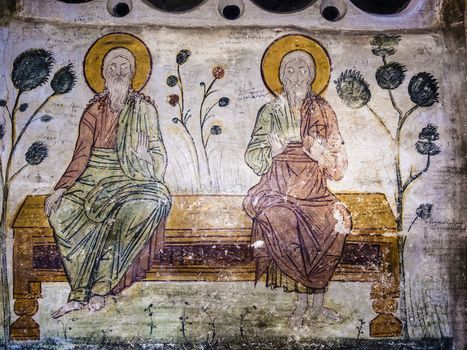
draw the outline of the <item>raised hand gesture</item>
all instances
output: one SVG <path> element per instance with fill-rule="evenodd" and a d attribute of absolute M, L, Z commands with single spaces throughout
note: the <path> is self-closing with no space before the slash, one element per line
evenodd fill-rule
<path fill-rule="evenodd" d="M 138 132 L 137 138 L 138 137 L 136 149 L 132 147 L 131 149 L 134 155 L 139 159 L 147 162 L 151 164 L 152 164 L 153 161 L 151 156 L 149 152 L 149 137 L 146 133 L 142 132 Z"/>
<path fill-rule="evenodd" d="M 276 132 L 272 132 L 268 134 L 268 141 L 271 147 L 271 152 L 273 157 L 278 154 L 282 153 L 286 147 L 287 146 L 287 142 L 279 137 L 279 136 Z"/>

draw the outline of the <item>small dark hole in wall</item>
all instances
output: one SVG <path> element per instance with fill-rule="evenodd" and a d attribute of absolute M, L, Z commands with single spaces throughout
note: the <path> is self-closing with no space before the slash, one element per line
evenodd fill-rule
<path fill-rule="evenodd" d="M 241 11 L 241 9 L 236 5 L 228 5 L 223 8 L 222 13 L 225 18 L 230 20 L 234 20 L 240 17 Z"/>
<path fill-rule="evenodd" d="M 123 3 L 118 3 L 113 7 L 112 14 L 116 17 L 123 17 L 129 14 L 130 10 L 130 8 L 128 4 L 121 2 Z"/>
<path fill-rule="evenodd" d="M 339 19 L 340 13 L 339 9 L 333 6 L 328 6 L 322 11 L 322 15 L 326 20 L 331 21 L 335 21 Z"/>

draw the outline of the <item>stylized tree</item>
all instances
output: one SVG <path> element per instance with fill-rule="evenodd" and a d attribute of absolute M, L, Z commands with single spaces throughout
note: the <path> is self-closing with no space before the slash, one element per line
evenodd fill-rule
<path fill-rule="evenodd" d="M 18 125 L 17 118 L 26 112 L 29 107 L 27 103 L 20 104 L 20 97 L 25 93 L 33 90 L 45 84 L 48 80 L 54 64 L 54 58 L 50 52 L 42 49 L 30 49 L 20 54 L 14 61 L 11 76 L 13 84 L 17 91 L 13 106 L 10 110 L 7 100 L 0 100 L 0 107 L 4 108 L 9 119 L 11 127 L 7 127 L 5 119 L 0 122 L 0 185 L 3 192 L 1 214 L 1 286 L 2 290 L 4 341 L 8 346 L 9 338 L 9 328 L 11 320 L 9 287 L 8 280 L 8 263 L 6 254 L 7 246 L 7 239 L 9 230 L 8 223 L 8 209 L 10 189 L 12 183 L 23 170 L 30 166 L 39 165 L 48 155 L 49 149 L 43 141 L 34 141 L 25 154 L 25 164 L 17 170 L 13 170 L 13 161 L 17 153 L 18 147 L 25 133 L 33 122 L 38 121 L 45 123 L 50 122 L 53 118 L 49 115 L 37 116 L 43 107 L 54 97 L 68 93 L 72 90 L 76 82 L 76 76 L 71 64 L 58 70 L 54 75 L 50 83 L 52 92 L 36 109 L 28 118 L 18 134 L 17 129 Z M 3 166 L 3 160 L 6 160 L 6 167 Z M 8 149 L 5 144 L 9 144 Z"/>
<path fill-rule="evenodd" d="M 418 172 L 411 170 L 405 181 L 401 169 L 401 135 L 404 125 L 411 114 L 419 108 L 430 107 L 439 101 L 438 82 L 431 74 L 424 72 L 417 73 L 411 79 L 408 86 L 408 93 L 411 100 L 414 104 L 411 108 L 404 112 L 397 104 L 392 92 L 403 84 L 406 76 L 406 66 L 396 62 L 387 62 L 387 57 L 396 54 L 396 48 L 401 39 L 399 35 L 380 34 L 375 36 L 371 42 L 373 55 L 381 57 L 383 65 L 377 68 L 375 75 L 378 86 L 383 90 L 387 90 L 391 104 L 397 115 L 397 127 L 394 134 L 390 131 L 381 117 L 369 104 L 371 97 L 369 85 L 358 70 L 345 70 L 335 82 L 338 95 L 348 107 L 355 109 L 366 107 L 378 121 L 393 142 L 395 149 L 394 165 L 396 180 L 396 188 L 395 195 L 397 228 L 399 232 L 400 261 L 402 266 L 401 281 L 401 310 L 407 321 L 407 310 L 404 291 L 405 285 L 404 258 L 403 258 L 406 236 L 403 232 L 404 208 L 404 197 L 410 185 L 429 169 L 431 158 L 441 152 L 440 147 L 434 143 L 439 137 L 436 125 L 428 124 L 419 135 L 419 140 L 415 144 L 415 148 L 418 153 L 427 157 L 426 166 Z M 404 324 L 404 330 L 406 335 L 408 334 L 406 321 Z M 417 217 L 421 217 L 421 211 L 420 206 L 417 212 Z M 429 212 L 431 217 L 431 205 Z M 425 219 L 429 215 L 423 215 Z"/>
<path fill-rule="evenodd" d="M 218 80 L 223 78 L 225 74 L 224 68 L 220 66 L 215 66 L 212 71 L 213 79 L 207 87 L 205 82 L 200 82 L 200 85 L 203 89 L 203 95 L 199 109 L 199 117 L 200 143 L 202 147 L 202 159 L 205 165 L 209 179 L 210 186 L 212 187 L 211 169 L 209 156 L 207 151 L 209 142 L 211 136 L 216 136 L 222 134 L 222 128 L 218 125 L 209 125 L 208 120 L 215 116 L 211 113 L 215 107 L 225 107 L 229 105 L 230 101 L 229 97 L 223 97 L 216 99 L 214 103 L 205 109 L 205 104 L 209 96 L 218 91 L 213 89 L 214 85 Z M 172 94 L 167 97 L 167 101 L 171 106 L 179 108 L 179 116 L 172 119 L 173 123 L 179 125 L 188 136 L 190 141 L 190 153 L 194 163 L 196 174 L 195 174 L 199 185 L 200 179 L 200 160 L 198 154 L 198 148 L 190 128 L 187 123 L 191 117 L 190 110 L 185 108 L 185 93 L 180 70 L 180 66 L 186 63 L 191 55 L 191 50 L 184 49 L 178 52 L 176 57 L 177 67 L 177 75 L 170 75 L 166 80 L 166 84 L 170 87 L 179 87 L 179 94 Z"/>

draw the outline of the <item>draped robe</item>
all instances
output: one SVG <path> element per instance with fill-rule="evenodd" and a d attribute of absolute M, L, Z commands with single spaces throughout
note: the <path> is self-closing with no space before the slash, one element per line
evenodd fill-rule
<path fill-rule="evenodd" d="M 80 121 L 79 134 L 72 160 L 55 189 L 66 188 L 59 207 L 52 212 L 49 219 L 71 289 L 69 300 L 85 302 L 94 295 L 105 295 L 118 292 L 143 276 L 150 266 L 153 255 L 162 242 L 162 229 L 158 227 L 170 210 L 171 202 L 170 194 L 163 182 L 167 162 L 165 149 L 159 127 L 156 107 L 143 95 L 131 91 L 120 114 L 110 110 L 108 95 L 98 96 L 87 107 Z M 152 164 L 137 157 L 138 137 L 140 133 L 147 135 L 149 140 L 148 152 L 152 160 Z"/>
<path fill-rule="evenodd" d="M 253 219 L 252 238 L 253 253 L 256 261 L 256 282 L 266 272 L 266 285 L 273 288 L 282 287 L 287 291 L 313 293 L 325 290 L 342 254 L 345 237 L 351 226 L 350 214 L 345 207 L 327 188 L 327 179 L 337 180 L 342 177 L 347 164 L 346 156 L 334 111 L 324 99 L 308 94 L 303 105 L 307 103 L 312 107 L 294 114 L 291 110 L 285 95 L 281 95 L 260 109 L 252 135 L 245 156 L 246 161 L 256 174 L 261 176 L 260 182 L 249 190 L 243 204 L 245 211 Z M 328 156 L 321 164 L 309 156 L 303 142 L 307 135 L 317 135 L 324 141 Z M 272 156 L 268 135 L 275 134 L 288 146 L 280 154 Z"/>

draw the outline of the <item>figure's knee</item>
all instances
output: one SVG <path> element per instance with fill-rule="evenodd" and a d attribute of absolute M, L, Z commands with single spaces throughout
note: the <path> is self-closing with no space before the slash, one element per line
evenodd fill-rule
<path fill-rule="evenodd" d="M 275 223 L 283 225 L 296 224 L 296 217 L 294 212 L 290 209 L 284 206 L 273 206 L 267 208 L 263 210 L 262 215 L 271 223 Z"/>
<path fill-rule="evenodd" d="M 341 203 L 336 203 L 332 209 L 332 216 L 335 220 L 334 229 L 338 234 L 346 235 L 350 233 L 352 229 L 352 224 L 351 215 L 347 208 Z"/>

